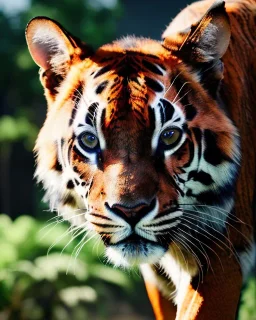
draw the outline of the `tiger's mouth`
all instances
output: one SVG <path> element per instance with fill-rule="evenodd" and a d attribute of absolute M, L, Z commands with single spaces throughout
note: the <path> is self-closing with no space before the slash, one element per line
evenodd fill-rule
<path fill-rule="evenodd" d="M 93 229 L 101 236 L 106 248 L 106 255 L 108 260 L 118 266 L 128 267 L 145 263 L 158 263 L 168 249 L 172 239 L 171 233 L 179 223 L 183 211 L 176 207 L 164 210 L 159 213 L 159 205 L 158 201 L 152 201 L 145 214 L 142 208 L 138 214 L 134 216 L 130 214 L 129 218 L 117 210 L 113 211 L 110 207 L 106 206 L 107 211 L 107 215 L 92 213 L 88 213 L 87 220 Z"/>
<path fill-rule="evenodd" d="M 113 244 L 106 245 L 106 255 L 109 260 L 117 266 L 128 267 L 139 265 L 145 263 L 155 263 L 159 262 L 160 258 L 164 255 L 168 248 L 168 246 L 163 244 L 158 243 L 145 238 L 133 232 L 132 234 L 118 242 Z"/>
<path fill-rule="evenodd" d="M 143 245 L 148 243 L 152 243 L 150 244 L 154 245 L 156 244 L 156 242 L 146 239 L 142 237 L 134 232 L 126 238 L 112 245 L 119 245 L 136 246 Z"/>
<path fill-rule="evenodd" d="M 158 238 L 158 241 L 153 241 L 149 239 L 147 239 L 141 236 L 135 232 L 132 232 L 130 235 L 123 239 L 115 243 L 108 243 L 104 242 L 106 246 L 112 246 L 125 245 L 129 246 L 130 245 L 137 246 L 147 244 L 155 245 L 159 245 L 164 247 L 168 247 L 166 244 L 166 239 L 165 237 L 165 241 L 161 241 L 161 238 Z"/>
<path fill-rule="evenodd" d="M 133 233 L 125 239 L 122 240 L 117 243 L 118 244 L 126 243 L 137 244 L 142 241 L 149 241 L 145 239 L 138 235 L 138 234 Z"/>

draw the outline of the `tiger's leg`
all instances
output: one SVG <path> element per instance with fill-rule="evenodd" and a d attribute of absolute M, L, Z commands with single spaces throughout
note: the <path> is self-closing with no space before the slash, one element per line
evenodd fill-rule
<path fill-rule="evenodd" d="M 146 288 L 148 295 L 150 301 L 155 315 L 156 320 L 175 320 L 176 318 L 176 308 L 172 302 L 172 301 L 166 299 L 159 290 L 156 285 L 155 285 L 150 282 L 145 281 Z"/>
<path fill-rule="evenodd" d="M 196 319 L 201 320 L 221 320 L 226 319 L 231 320 L 235 320 L 239 301 L 242 284 L 242 275 L 239 263 L 234 256 L 228 256 L 224 257 L 221 257 L 221 265 L 219 261 L 214 261 L 212 264 L 212 270 L 209 270 L 205 276 L 203 282 L 199 284 L 198 289 L 194 282 L 189 286 L 184 300 L 181 306 L 178 306 L 178 311 L 176 320 L 192 320 Z"/>
<path fill-rule="evenodd" d="M 156 320 L 176 320 L 177 307 L 172 303 L 171 299 L 166 298 L 166 296 L 171 297 L 171 294 L 174 288 L 171 284 L 170 286 L 170 281 L 163 277 L 160 273 L 158 269 L 152 266 L 148 265 L 141 266 L 141 271 L 143 275 L 148 296 L 154 312 Z"/>

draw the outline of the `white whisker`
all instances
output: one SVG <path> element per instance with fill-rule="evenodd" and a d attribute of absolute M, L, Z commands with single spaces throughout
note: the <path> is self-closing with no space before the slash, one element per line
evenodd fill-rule
<path fill-rule="evenodd" d="M 232 252 L 232 253 L 235 257 L 239 263 L 240 263 L 235 249 L 229 238 L 227 237 L 222 233 L 218 230 L 212 226 L 208 224 L 205 222 L 201 221 L 200 223 L 202 223 L 216 232 L 216 233 L 220 234 L 221 237 L 225 238 L 228 242 L 230 246 L 229 246 L 224 242 L 212 234 L 210 233 L 206 230 L 198 225 L 195 226 L 199 228 L 208 234 L 212 237 L 213 237 L 225 246 L 228 250 Z M 185 215 L 188 219 L 192 219 L 193 220 L 198 221 L 193 215 L 186 212 L 186 215 Z"/>
<path fill-rule="evenodd" d="M 189 211 L 202 214 L 203 215 L 210 217 L 209 222 L 211 221 L 212 223 L 214 220 L 214 223 L 218 224 L 218 221 L 223 224 L 223 222 L 225 222 L 225 224 L 229 226 L 235 230 L 237 232 L 244 237 L 244 239 L 249 243 L 252 241 L 247 237 L 240 231 L 238 229 L 228 222 L 227 221 L 223 221 L 223 219 L 216 217 L 213 216 L 205 212 L 191 209 L 187 209 L 186 207 L 185 211 Z"/>
<path fill-rule="evenodd" d="M 186 84 L 191 83 L 187 81 L 187 82 L 184 83 L 179 90 L 176 95 L 172 102 L 173 103 L 177 102 L 176 101 L 176 99 L 179 95 L 181 91 Z"/>
<path fill-rule="evenodd" d="M 165 96 L 172 87 L 174 84 L 176 80 L 179 76 L 181 73 L 180 71 L 175 77 L 173 81 L 172 81 L 170 85 L 165 92 L 163 98 L 165 98 Z"/>

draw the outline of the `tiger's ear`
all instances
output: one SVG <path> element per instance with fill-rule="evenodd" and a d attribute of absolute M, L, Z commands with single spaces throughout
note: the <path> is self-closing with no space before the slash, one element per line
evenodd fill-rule
<path fill-rule="evenodd" d="M 163 46 L 169 50 L 171 50 L 173 54 L 179 56 L 183 61 L 191 63 L 207 63 L 215 61 L 221 58 L 227 50 L 229 43 L 231 33 L 229 19 L 225 9 L 225 2 L 221 0 L 217 0 L 199 21 L 186 30 L 173 34 L 169 34 L 172 29 L 172 22 L 163 35 L 164 39 L 163 42 Z"/>
<path fill-rule="evenodd" d="M 204 6 L 204 1 L 195 3 L 192 8 L 188 7 L 182 12 L 178 16 L 170 25 L 164 33 L 163 46 L 172 53 L 172 55 L 176 56 L 183 62 L 191 67 L 191 71 L 196 73 L 201 84 L 215 100 L 217 98 L 223 74 L 224 67 L 221 59 L 228 47 L 231 35 L 229 19 L 225 9 L 225 1 L 217 0 L 199 21 L 187 29 L 181 32 L 177 32 L 177 28 L 186 21 L 194 18 L 194 13 L 197 8 L 198 4 L 201 5 L 200 10 L 202 10 L 202 6 Z"/>
<path fill-rule="evenodd" d="M 46 17 L 36 17 L 29 22 L 26 29 L 26 38 L 29 50 L 32 57 L 35 62 L 41 69 L 41 81 L 44 87 L 49 90 L 46 93 L 53 99 L 57 91 L 56 90 L 65 76 L 72 62 L 76 59 L 81 60 L 92 54 L 91 48 L 77 38 L 73 36 L 68 32 L 57 22 Z"/>

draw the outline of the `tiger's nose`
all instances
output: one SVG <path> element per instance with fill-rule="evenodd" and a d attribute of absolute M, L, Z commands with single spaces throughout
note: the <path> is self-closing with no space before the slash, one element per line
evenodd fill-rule
<path fill-rule="evenodd" d="M 129 206 L 121 204 L 114 204 L 110 207 L 108 203 L 105 203 L 106 207 L 111 210 L 111 212 L 133 224 L 134 223 L 136 223 L 151 211 L 153 210 L 156 204 L 156 198 L 149 203 L 150 204 L 144 203 L 140 203 L 136 205 L 132 206 Z"/>
<path fill-rule="evenodd" d="M 148 205 L 143 203 L 144 204 L 140 204 L 133 207 L 129 207 L 122 205 L 118 204 L 114 204 L 111 208 L 114 213 L 118 215 L 120 215 L 118 214 L 125 215 L 129 220 L 129 218 L 133 218 L 138 214 L 144 210 L 148 207 Z"/>

